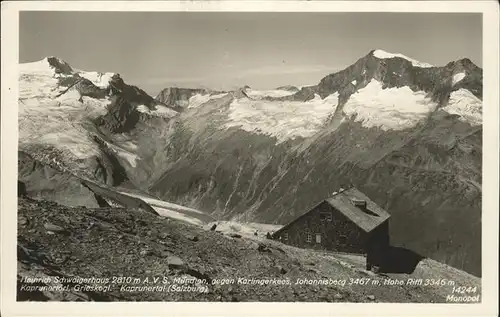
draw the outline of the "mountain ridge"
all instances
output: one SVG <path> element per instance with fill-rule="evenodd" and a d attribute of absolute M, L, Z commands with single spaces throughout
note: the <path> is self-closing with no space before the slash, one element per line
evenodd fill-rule
<path fill-rule="evenodd" d="M 403 81 L 380 71 L 380 61 L 368 55 L 366 60 L 358 61 L 358 65 L 372 64 L 372 74 L 384 82 L 373 91 L 389 91 L 415 78 L 423 78 L 424 82 L 415 84 L 415 88 L 428 90 L 416 95 L 417 102 L 408 104 L 418 106 L 418 102 L 429 104 L 429 108 L 417 117 L 409 112 L 411 124 L 384 129 L 377 124 L 366 125 L 366 120 L 376 116 L 377 112 L 372 112 L 358 120 L 344 117 L 345 107 L 352 95 L 356 96 L 354 87 L 339 92 L 339 104 L 331 104 L 336 109 L 324 127 L 313 135 L 303 138 L 289 139 L 276 145 L 272 134 L 263 134 L 251 126 L 243 131 L 235 125 L 225 132 L 201 132 L 199 124 L 183 128 L 201 136 L 196 139 L 185 139 L 176 145 L 185 154 L 176 159 L 191 162 L 190 167 L 178 162 L 170 166 L 167 171 L 150 189 L 161 197 L 205 209 L 216 209 L 215 214 L 223 217 L 285 223 L 316 201 L 320 200 L 344 183 L 353 183 L 371 196 L 378 197 L 377 202 L 394 213 L 399 208 L 393 229 L 396 241 L 442 261 L 463 267 L 479 275 L 480 237 L 476 235 L 471 241 L 459 233 L 450 233 L 441 219 L 461 214 L 455 221 L 455 227 L 468 226 L 471 222 L 474 230 L 480 231 L 480 187 L 475 186 L 481 182 L 481 123 L 464 117 L 464 113 L 450 110 L 449 106 L 472 106 L 480 112 L 482 104 L 477 96 L 481 96 L 482 73 L 473 66 L 461 85 L 452 85 L 453 70 L 468 64 L 467 59 L 450 63 L 446 66 L 415 70 L 410 62 L 398 59 L 385 64 L 390 68 L 402 69 L 407 73 Z M 324 77 L 318 85 L 305 88 L 293 95 L 278 98 L 266 96 L 265 101 L 285 102 L 311 102 L 321 90 L 325 97 L 338 92 L 338 87 L 347 87 L 355 78 L 338 75 L 346 70 Z M 443 248 L 454 248 L 459 244 L 447 245 L 446 239 L 461 241 L 466 248 L 459 250 L 454 249 L 456 259 L 446 258 Z M 405 210 L 416 208 L 419 202 L 426 203 L 420 216 L 413 215 L 405 220 Z M 418 183 L 430 184 L 442 182 L 443 186 L 438 196 Z M 468 96 L 457 105 L 456 92 L 472 89 L 476 95 Z M 445 233 L 430 232 L 425 226 L 434 222 L 442 224 Z M 405 223 L 415 217 L 417 223 L 423 221 L 424 229 L 409 228 Z M 450 197 L 461 197 L 453 191 L 466 192 L 462 207 Z M 193 157 L 183 145 L 186 141 L 194 146 Z M 222 152 L 218 156 L 206 151 L 212 147 Z M 410 88 L 406 88 L 404 96 L 411 96 L 415 92 Z M 170 181 L 183 175 L 190 181 Z M 420 245 L 421 235 L 427 235 L 425 246 Z M 233 189 L 218 188 L 222 184 L 232 184 Z M 411 198 L 414 188 L 419 188 L 420 193 Z M 363 74 L 363 68 L 355 65 L 358 69 L 357 75 Z M 249 151 L 244 147 L 261 144 Z M 247 117 L 255 126 L 257 118 Z M 209 105 L 204 105 L 205 110 L 214 112 Z M 264 110 L 273 104 L 262 104 Z M 325 176 L 323 171 L 330 171 L 331 176 Z M 334 84 L 337 76 L 342 84 Z M 319 179 L 318 184 L 311 183 L 314 178 Z M 452 167 L 455 176 L 446 170 Z M 433 213 L 436 208 L 444 214 Z M 385 181 L 374 181 L 377 176 Z M 433 246 L 431 241 L 441 241 Z M 391 113 L 387 120 L 395 118 Z M 210 171 L 201 171 L 204 166 Z M 396 197 L 403 194 L 404 200 Z M 217 139 L 214 144 L 209 139 Z M 187 172 L 192 168 L 197 172 Z"/>
<path fill-rule="evenodd" d="M 137 87 L 129 86 L 115 73 L 89 73 L 77 76 L 70 72 L 63 62 L 56 60 L 62 70 L 54 76 L 21 74 L 21 89 L 27 97 L 22 103 L 34 104 L 40 95 L 51 95 L 46 86 L 59 88 L 61 80 L 68 90 L 59 96 L 58 103 L 80 109 L 82 104 L 96 110 L 91 120 L 82 120 L 66 119 L 85 131 L 77 146 L 88 142 L 98 155 L 96 166 L 109 165 L 105 169 L 83 163 L 82 171 L 100 170 L 89 176 L 114 187 L 120 177 L 132 186 L 150 192 L 165 200 L 210 212 L 216 218 L 284 223 L 343 184 L 353 183 L 393 215 L 392 237 L 396 242 L 436 259 L 480 275 L 480 229 L 482 133 L 482 70 L 466 58 L 438 67 L 415 67 L 412 61 L 395 54 L 378 52 L 391 58 L 377 58 L 372 51 L 346 68 L 324 77 L 315 85 L 295 90 L 293 86 L 261 91 L 246 87 L 228 92 L 183 88 L 167 88 L 153 98 Z M 37 123 L 39 114 L 32 105 L 21 110 L 21 144 L 34 152 L 48 139 L 34 138 L 30 124 Z M 60 108 L 48 101 L 43 102 L 53 113 Z M 109 150 L 113 158 L 104 159 L 103 146 Z M 78 164 L 69 161 L 69 169 L 78 169 Z M 475 233 L 467 236 L 452 227 Z M 45 83 L 36 87 L 32 85 L 34 79 Z M 70 142 L 57 145 L 64 150 Z M 112 171 L 118 164 L 120 173 Z M 410 225 L 418 222 L 418 229 Z"/>

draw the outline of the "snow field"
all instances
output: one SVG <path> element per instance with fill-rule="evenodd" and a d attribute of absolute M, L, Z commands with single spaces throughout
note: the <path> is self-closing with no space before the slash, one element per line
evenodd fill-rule
<path fill-rule="evenodd" d="M 149 114 L 155 116 L 166 118 L 170 118 L 178 114 L 177 113 L 177 112 L 165 106 L 161 105 L 155 105 L 155 110 L 150 110 L 147 106 L 143 105 L 136 106 L 136 110 L 140 112 Z"/>
<path fill-rule="evenodd" d="M 437 104 L 430 99 L 426 97 L 426 93 L 422 91 L 414 92 L 408 87 L 382 89 L 382 84 L 373 78 L 369 84 L 352 95 L 344 106 L 343 111 L 347 117 L 353 117 L 356 122 L 361 122 L 363 126 L 368 128 L 375 127 L 381 128 L 385 131 L 390 130 L 401 130 L 413 127 L 426 118 L 430 113 L 436 109 Z"/>
<path fill-rule="evenodd" d="M 226 128 L 239 127 L 246 131 L 268 135 L 272 137 L 276 137 L 279 143 L 298 137 L 308 137 L 317 132 L 324 123 L 328 116 L 336 110 L 338 103 L 338 93 L 335 93 L 322 100 L 317 94 L 312 100 L 306 102 L 294 101 L 278 101 L 252 100 L 247 98 L 235 99 L 230 106 Z"/>
<path fill-rule="evenodd" d="M 100 88 L 107 88 L 111 79 L 115 74 L 116 73 L 107 73 L 80 71 L 82 70 L 78 71 L 78 73 L 80 76 L 89 80 L 96 86 Z"/>
<path fill-rule="evenodd" d="M 84 159 L 98 154 L 99 150 L 88 131 L 84 127 L 87 121 L 106 113 L 106 107 L 111 102 L 107 99 L 95 99 L 87 97 L 82 97 L 82 102 L 78 101 L 81 96 L 76 90 L 71 89 L 61 96 L 57 96 L 68 87 L 58 87 L 58 77 L 63 75 L 56 74 L 53 68 L 48 64 L 47 59 L 37 62 L 20 65 L 19 85 L 20 89 L 19 104 L 19 143 L 34 143 L 51 145 L 68 152 L 77 158 Z"/>
<path fill-rule="evenodd" d="M 212 95 L 208 94 L 196 94 L 189 98 L 188 105 L 187 103 L 187 108 L 197 108 L 211 100 L 221 98 L 227 95 L 227 93 L 223 93 L 221 94 Z"/>
<path fill-rule="evenodd" d="M 257 99 L 261 99 L 267 97 L 278 98 L 292 95 L 296 92 L 284 90 L 258 90 L 248 89 L 244 92 L 251 98 Z"/>
<path fill-rule="evenodd" d="M 442 110 L 447 112 L 451 114 L 455 114 L 460 116 L 460 120 L 467 122 L 472 125 L 482 125 L 482 101 L 471 93 L 469 90 L 463 88 L 458 90 L 451 93 L 448 103 Z"/>
<path fill-rule="evenodd" d="M 125 192 L 121 192 L 122 194 L 134 197 L 141 199 L 150 205 L 161 216 L 165 217 L 179 220 L 187 223 L 196 225 L 203 226 L 211 221 L 214 221 L 212 217 L 202 212 L 192 208 L 186 207 L 172 203 L 153 198 L 143 195 L 133 193 Z"/>
<path fill-rule="evenodd" d="M 373 52 L 374 56 L 380 59 L 388 59 L 397 57 L 405 59 L 411 62 L 413 66 L 422 68 L 426 68 L 435 67 L 432 65 L 427 63 L 423 63 L 399 53 L 390 53 L 383 50 L 378 49 Z"/>
<path fill-rule="evenodd" d="M 463 72 L 455 74 L 452 78 L 452 86 L 453 86 L 465 78 L 466 74 Z"/>

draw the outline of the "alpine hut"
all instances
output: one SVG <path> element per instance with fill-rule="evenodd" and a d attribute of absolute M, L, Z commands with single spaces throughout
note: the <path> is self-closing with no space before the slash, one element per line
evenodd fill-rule
<path fill-rule="evenodd" d="M 300 216 L 274 233 L 272 237 L 284 243 L 298 247 L 349 253 L 366 254 L 366 266 L 369 271 L 372 265 L 379 265 L 384 259 L 384 253 L 389 245 L 389 221 L 390 215 L 367 196 L 356 188 L 352 187 L 345 190 L 341 189 Z"/>

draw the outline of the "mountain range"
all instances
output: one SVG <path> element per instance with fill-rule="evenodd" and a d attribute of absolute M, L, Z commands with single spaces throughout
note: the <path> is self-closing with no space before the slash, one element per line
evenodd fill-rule
<path fill-rule="evenodd" d="M 348 67 L 318 80 L 316 85 L 301 87 L 290 85 L 268 90 L 257 90 L 247 86 L 230 92 L 168 86 L 153 98 L 140 88 L 127 84 L 119 74 L 78 70 L 55 56 L 20 65 L 19 128 L 19 181 L 25 184 L 26 195 L 55 201 L 63 205 L 92 207 L 128 204 L 114 194 L 125 191 L 137 193 L 198 210 L 219 221 L 258 222 L 272 224 L 285 224 L 341 187 L 355 185 L 391 214 L 390 233 L 392 242 L 476 275 L 481 276 L 482 74 L 482 70 L 466 58 L 436 67 L 404 56 L 373 49 Z"/>

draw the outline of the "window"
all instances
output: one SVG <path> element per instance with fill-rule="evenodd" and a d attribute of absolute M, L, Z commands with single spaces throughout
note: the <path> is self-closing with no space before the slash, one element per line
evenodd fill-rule
<path fill-rule="evenodd" d="M 321 243 L 321 234 L 316 234 L 316 243 Z"/>
<path fill-rule="evenodd" d="M 306 242 L 312 242 L 312 234 L 310 232 L 306 231 Z"/>
<path fill-rule="evenodd" d="M 332 221 L 332 213 L 330 212 L 321 212 L 319 216 L 320 217 L 320 221 L 323 222 L 327 221 L 330 222 Z"/>
<path fill-rule="evenodd" d="M 337 237 L 338 245 L 345 246 L 347 246 L 348 242 L 348 236 L 346 234 L 342 233 L 338 234 Z"/>
<path fill-rule="evenodd" d="M 288 240 L 288 234 L 286 231 L 283 235 L 283 239 L 286 240 Z"/>

